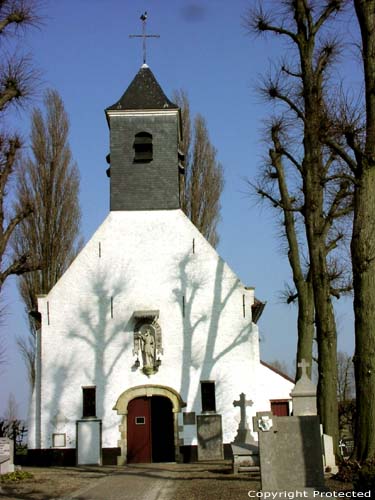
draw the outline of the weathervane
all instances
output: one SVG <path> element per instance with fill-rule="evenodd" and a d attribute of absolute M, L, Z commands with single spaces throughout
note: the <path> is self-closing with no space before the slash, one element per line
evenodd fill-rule
<path fill-rule="evenodd" d="M 142 35 L 129 35 L 129 38 L 143 38 L 143 63 L 146 64 L 146 38 L 160 38 L 160 35 L 147 35 L 146 33 L 146 29 L 147 11 L 145 11 L 140 17 L 141 22 L 142 20 Z"/>

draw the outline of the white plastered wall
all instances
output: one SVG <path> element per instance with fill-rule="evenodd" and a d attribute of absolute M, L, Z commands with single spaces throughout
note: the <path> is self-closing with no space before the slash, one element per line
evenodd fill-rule
<path fill-rule="evenodd" d="M 185 411 L 201 413 L 200 380 L 213 380 L 216 384 L 216 410 L 223 416 L 223 442 L 230 442 L 235 436 L 239 420 L 239 409 L 232 405 L 242 392 L 255 403 L 247 410 L 249 425 L 256 411 L 263 410 L 275 391 L 279 399 L 288 397 L 292 384 L 287 387 L 279 376 L 260 390 L 259 385 L 264 375 L 259 359 L 258 328 L 251 322 L 251 308 L 254 298 L 254 290 L 247 290 L 227 265 L 201 235 L 181 210 L 111 212 L 63 276 L 47 296 L 39 299 L 38 307 L 42 315 L 41 448 L 51 448 L 52 433 L 66 433 L 68 447 L 75 447 L 75 422 L 82 417 L 82 387 L 95 385 L 97 389 L 97 417 L 103 420 L 102 447 L 117 447 L 121 417 L 112 409 L 119 396 L 130 387 L 148 384 L 162 385 L 175 389 L 186 403 Z M 148 378 L 140 369 L 134 370 L 133 341 L 135 323 L 133 313 L 140 310 L 159 310 L 164 352 L 159 372 Z M 196 444 L 195 428 L 186 425 L 180 435 L 185 444 Z"/>

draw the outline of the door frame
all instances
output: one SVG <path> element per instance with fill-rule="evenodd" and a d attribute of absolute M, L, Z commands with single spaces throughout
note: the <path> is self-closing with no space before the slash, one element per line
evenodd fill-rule
<path fill-rule="evenodd" d="M 181 462 L 181 455 L 179 451 L 179 434 L 178 413 L 180 413 L 182 408 L 186 407 L 186 403 L 182 399 L 178 392 L 170 387 L 157 385 L 144 385 L 142 386 L 138 386 L 125 390 L 118 398 L 113 410 L 116 410 L 118 415 L 122 415 L 122 421 L 119 427 L 120 435 L 120 439 L 118 442 L 118 446 L 121 450 L 121 455 L 117 457 L 117 461 L 118 465 L 124 465 L 127 461 L 127 425 L 128 405 L 131 400 L 140 397 L 144 397 L 161 396 L 166 397 L 171 401 L 172 405 L 174 432 L 174 436 L 175 458 L 176 462 Z"/>

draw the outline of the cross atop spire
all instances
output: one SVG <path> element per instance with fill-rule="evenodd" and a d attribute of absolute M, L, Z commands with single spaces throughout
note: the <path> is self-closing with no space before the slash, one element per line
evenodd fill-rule
<path fill-rule="evenodd" d="M 149 38 L 160 38 L 160 35 L 150 34 L 146 34 L 146 23 L 148 15 L 146 10 L 140 17 L 140 19 L 142 22 L 142 34 L 140 35 L 129 35 L 129 38 L 142 38 L 143 40 L 143 64 L 146 64 L 146 39 Z"/>

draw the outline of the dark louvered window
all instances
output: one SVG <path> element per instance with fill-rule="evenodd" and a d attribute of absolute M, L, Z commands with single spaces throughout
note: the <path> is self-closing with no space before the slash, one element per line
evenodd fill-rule
<path fill-rule="evenodd" d="M 96 387 L 84 387 L 82 388 L 83 392 L 83 408 L 82 415 L 84 418 L 91 417 L 96 417 Z"/>
<path fill-rule="evenodd" d="M 137 134 L 136 133 L 133 146 L 135 151 L 134 160 L 135 163 L 146 163 L 152 161 L 153 157 L 153 151 L 152 134 L 145 132 L 141 132 Z"/>
<path fill-rule="evenodd" d="M 210 411 L 215 412 L 216 410 L 215 386 L 215 382 L 207 381 L 203 382 L 201 382 L 201 388 L 202 408 L 202 412 Z"/>

